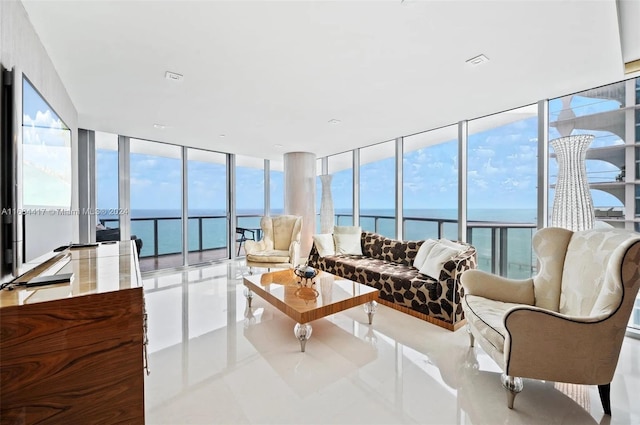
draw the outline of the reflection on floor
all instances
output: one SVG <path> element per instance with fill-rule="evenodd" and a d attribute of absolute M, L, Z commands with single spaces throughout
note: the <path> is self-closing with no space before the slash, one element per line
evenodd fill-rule
<path fill-rule="evenodd" d="M 250 315 L 243 296 L 242 274 L 248 271 L 237 261 L 144 278 L 149 325 L 151 375 L 146 378 L 145 399 L 148 424 L 405 424 L 640 424 L 640 404 L 637 397 L 640 388 L 640 341 L 626 338 L 611 391 L 613 417 L 604 416 L 596 387 L 527 380 L 523 392 L 516 398 L 514 410 L 508 410 L 498 367 L 480 348 L 470 349 L 465 329 L 451 332 L 380 305 L 372 326 L 367 325 L 367 316 L 360 307 L 313 322 L 313 334 L 303 354 L 293 334 L 293 321 L 258 297 L 254 297 Z"/>
<path fill-rule="evenodd" d="M 167 254 L 156 256 L 151 256 L 141 257 L 139 261 L 141 270 L 142 272 L 146 272 L 169 268 L 175 268 L 183 266 L 183 257 L 181 253 L 178 254 Z M 189 252 L 188 259 L 189 264 L 194 265 L 202 263 L 223 260 L 229 258 L 227 247 L 223 248 L 211 249 L 200 251 Z M 244 247 L 240 251 L 244 257 Z"/>

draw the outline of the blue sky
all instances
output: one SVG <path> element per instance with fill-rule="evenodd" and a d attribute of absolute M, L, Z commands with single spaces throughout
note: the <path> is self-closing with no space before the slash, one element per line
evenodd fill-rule
<path fill-rule="evenodd" d="M 532 209 L 536 208 L 537 172 L 537 118 L 533 117 L 479 133 L 473 133 L 474 120 L 469 122 L 468 189 L 468 209 Z M 403 190 L 405 209 L 457 209 L 458 172 L 457 141 L 450 141 L 405 153 L 403 159 L 404 175 Z M 138 154 L 131 154 L 131 189 L 132 209 L 180 209 L 181 169 L 179 160 Z M 189 161 L 190 187 L 190 209 L 223 209 L 226 204 L 226 181 L 224 165 Z M 395 162 L 392 157 L 360 166 L 361 209 L 390 209 L 394 207 L 395 192 Z M 236 191 L 238 210 L 260 211 L 263 207 L 263 170 L 238 167 Z M 117 199 L 117 153 L 103 151 L 98 154 L 98 181 L 99 207 L 115 206 Z M 333 174 L 332 191 L 335 209 L 340 210 L 351 209 L 351 170 L 344 170 Z M 575 96 L 571 103 L 578 115 L 619 108 L 619 103 L 612 101 L 603 101 Z M 619 170 L 610 164 L 600 161 L 586 161 L 590 181 L 612 181 Z M 283 208 L 283 180 L 281 172 L 271 172 L 272 210 Z M 610 195 L 599 191 L 592 191 L 595 206 L 620 206 L 621 202 Z M 603 132 L 590 132 L 597 136 L 592 146 L 620 143 L 619 139 Z M 561 105 L 560 99 L 550 102 L 550 117 L 554 120 Z M 557 173 L 556 161 L 552 158 L 550 162 L 550 174 L 552 183 Z M 550 139 L 560 136 L 554 128 L 550 128 Z"/>

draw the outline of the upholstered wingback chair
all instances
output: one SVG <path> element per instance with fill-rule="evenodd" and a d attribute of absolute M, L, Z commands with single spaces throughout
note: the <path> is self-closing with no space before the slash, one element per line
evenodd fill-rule
<path fill-rule="evenodd" d="M 512 408 L 515 395 L 522 390 L 522 377 L 577 384 L 598 385 L 604 412 L 610 416 L 610 386 L 616 367 L 622 343 L 640 283 L 640 234 L 620 229 L 598 229 L 575 232 L 558 228 L 547 228 L 539 231 L 533 236 L 533 247 L 539 259 L 539 271 L 535 277 L 524 280 L 513 280 L 493 275 L 477 270 L 466 271 L 461 278 L 465 293 L 462 304 L 468 323 L 471 347 L 476 340 L 504 371 L 502 382 L 507 391 L 508 408 Z"/>
<path fill-rule="evenodd" d="M 261 240 L 256 242 L 249 240 L 245 241 L 246 262 L 249 267 L 279 268 L 286 267 L 294 267 L 298 265 L 300 253 L 300 243 L 302 223 L 302 217 L 290 215 L 283 215 L 271 217 L 262 217 L 260 225 L 262 230 L 263 235 Z"/>

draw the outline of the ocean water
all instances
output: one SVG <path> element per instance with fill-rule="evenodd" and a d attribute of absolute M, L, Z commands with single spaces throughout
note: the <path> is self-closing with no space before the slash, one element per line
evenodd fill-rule
<path fill-rule="evenodd" d="M 535 261 L 531 246 L 531 238 L 535 231 L 536 209 L 469 209 L 468 214 L 468 222 L 505 223 L 530 223 L 533 228 L 508 228 L 501 236 L 506 234 L 507 248 L 506 266 L 508 277 L 524 278 L 532 276 Z M 131 232 L 143 240 L 142 257 L 156 255 L 155 229 L 157 225 L 157 255 L 181 252 L 182 228 L 179 210 L 132 210 Z M 438 237 L 438 230 L 441 225 L 443 231 L 443 237 L 454 240 L 459 239 L 457 233 L 457 209 L 417 209 L 405 211 L 405 240 L 419 240 Z M 190 210 L 188 226 L 189 242 L 189 250 L 222 248 L 226 246 L 227 224 L 226 214 L 219 210 Z M 373 231 L 389 237 L 395 236 L 395 220 L 392 210 L 371 210 L 361 210 L 360 226 L 365 230 Z M 470 242 L 477 248 L 479 268 L 488 271 L 492 271 L 492 233 L 497 232 L 492 228 L 472 228 Z M 238 211 L 238 226 L 248 228 L 258 228 L 262 211 L 254 210 Z M 351 225 L 354 219 L 348 212 L 336 210 L 336 225 Z M 106 220 L 105 224 L 109 227 L 118 227 L 117 219 L 110 217 L 99 217 Z M 319 228 L 319 216 L 316 221 Z"/>

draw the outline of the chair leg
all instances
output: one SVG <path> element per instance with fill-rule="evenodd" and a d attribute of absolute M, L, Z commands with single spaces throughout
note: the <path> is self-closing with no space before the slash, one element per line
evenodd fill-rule
<path fill-rule="evenodd" d="M 518 377 L 514 377 L 507 375 L 503 373 L 501 376 L 501 381 L 503 386 L 507 392 L 507 400 L 509 409 L 513 409 L 515 397 L 518 393 L 522 391 L 523 387 L 523 383 L 522 378 Z"/>
<path fill-rule="evenodd" d="M 475 339 L 474 335 L 473 334 L 469 325 L 467 323 L 467 332 L 469 336 L 470 343 L 470 347 L 474 347 Z"/>
<path fill-rule="evenodd" d="M 605 414 L 611 416 L 610 393 L 610 384 L 606 384 L 604 385 L 598 385 L 598 388 L 601 401 L 604 411 Z"/>

